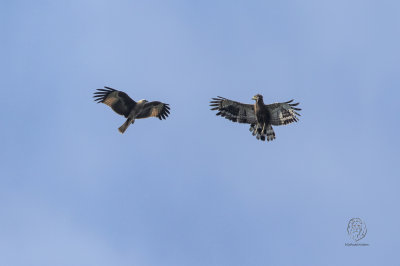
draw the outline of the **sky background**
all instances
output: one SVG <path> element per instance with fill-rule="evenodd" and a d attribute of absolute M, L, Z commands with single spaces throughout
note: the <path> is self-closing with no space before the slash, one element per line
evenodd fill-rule
<path fill-rule="evenodd" d="M 399 120 L 398 116 L 400 44 L 400 2 L 387 0 L 209 1 L 85 1 L 5 1 L 0 1 L 1 78 L 2 88 L 0 119 L 1 123 L 0 234 L 0 265 L 37 266 L 90 265 L 192 266 L 340 265 L 400 265 L 399 160 Z M 234 123 L 216 116 L 207 106 L 210 98 L 218 95 L 246 103 L 257 93 L 263 94 L 266 103 L 295 99 L 303 109 L 299 123 L 275 128 L 277 138 L 273 142 L 263 143 L 251 135 L 247 125 Z M 171 115 L 165 122 L 154 119 L 139 120 L 122 135 L 116 129 L 126 120 L 106 106 L 93 102 L 92 93 L 103 85 L 126 91 L 134 99 L 161 100 L 171 105 Z M 359 216 L 365 223 L 369 232 L 360 243 L 368 243 L 368 247 L 347 247 L 344 243 L 352 243 L 346 231 L 348 220 Z"/>

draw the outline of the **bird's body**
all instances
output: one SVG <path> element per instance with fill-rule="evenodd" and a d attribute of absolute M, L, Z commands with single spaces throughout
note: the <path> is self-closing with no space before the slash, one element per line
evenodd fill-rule
<path fill-rule="evenodd" d="M 270 114 L 268 108 L 265 107 L 264 103 L 262 98 L 261 98 L 257 100 L 256 101 L 254 105 L 254 111 L 256 116 L 257 122 L 257 123 L 263 127 L 268 124 L 270 123 Z"/>
<path fill-rule="evenodd" d="M 268 141 L 275 139 L 275 134 L 271 125 L 284 125 L 298 121 L 296 115 L 301 116 L 296 111 L 302 110 L 293 106 L 298 106 L 298 103 L 294 104 L 290 104 L 293 100 L 287 102 L 265 105 L 263 101 L 263 95 L 257 94 L 252 99 L 256 101 L 254 105 L 246 104 L 234 101 L 221 97 L 214 98 L 211 102 L 212 110 L 218 110 L 217 116 L 219 115 L 234 122 L 245 123 L 250 124 L 250 131 L 259 139 L 265 142 L 266 136 Z"/>
<path fill-rule="evenodd" d="M 120 91 L 107 87 L 104 89 L 97 89 L 94 96 L 95 100 L 99 103 L 103 103 L 109 106 L 117 113 L 124 116 L 127 120 L 119 129 L 120 133 L 124 133 L 129 126 L 129 125 L 134 123 L 136 119 L 141 119 L 151 117 L 157 117 L 161 120 L 167 118 L 170 112 L 169 105 L 158 101 L 149 102 L 146 100 L 141 100 L 137 102 L 133 100 L 124 92 Z"/>
<path fill-rule="evenodd" d="M 134 123 L 136 118 L 138 119 L 140 118 L 137 118 L 140 114 L 144 107 L 147 102 L 146 100 L 141 100 L 137 102 L 130 112 L 125 123 L 119 127 L 119 131 L 122 133 L 124 133 L 129 125 Z"/>

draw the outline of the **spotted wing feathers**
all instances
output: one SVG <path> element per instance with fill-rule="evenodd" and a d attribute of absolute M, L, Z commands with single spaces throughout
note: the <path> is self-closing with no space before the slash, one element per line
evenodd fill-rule
<path fill-rule="evenodd" d="M 289 100 L 291 101 L 280 103 L 275 103 L 267 105 L 265 106 L 268 108 L 270 115 L 270 121 L 272 125 L 285 125 L 293 122 L 297 122 L 298 121 L 298 117 L 296 116 L 302 116 L 296 111 L 300 111 L 302 109 L 294 107 L 300 103 L 290 103 L 294 101 L 293 100 Z"/>
<path fill-rule="evenodd" d="M 212 98 L 212 101 L 210 102 L 211 110 L 216 110 L 218 111 L 216 115 L 223 117 L 234 122 L 247 123 L 252 124 L 257 122 L 256 118 L 253 105 L 248 104 L 244 104 L 239 102 L 233 101 L 219 96 L 216 98 Z"/>

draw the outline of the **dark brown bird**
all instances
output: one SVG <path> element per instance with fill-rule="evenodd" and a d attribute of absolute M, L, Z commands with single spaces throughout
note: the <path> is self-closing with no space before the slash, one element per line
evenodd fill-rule
<path fill-rule="evenodd" d="M 127 120 L 118 130 L 123 134 L 129 126 L 129 125 L 134 123 L 136 119 L 141 119 L 151 117 L 157 117 L 161 120 L 166 118 L 170 113 L 170 109 L 169 105 L 161 102 L 157 101 L 148 102 L 147 100 L 141 100 L 136 102 L 129 97 L 125 92 L 116 90 L 112 88 L 108 87 L 103 87 L 106 89 L 98 89 L 94 94 L 95 101 L 98 103 L 103 103 L 109 106 L 117 113 L 124 116 Z"/>
<path fill-rule="evenodd" d="M 285 102 L 265 105 L 263 101 L 263 95 L 257 94 L 252 99 L 256 101 L 254 105 L 249 104 L 245 104 L 227 99 L 219 96 L 217 98 L 213 98 L 210 105 L 212 110 L 217 110 L 218 112 L 216 115 L 224 117 L 234 122 L 245 123 L 250 124 L 250 130 L 255 138 L 265 141 L 265 136 L 267 137 L 267 141 L 272 141 L 276 137 L 272 125 L 285 125 L 293 122 L 297 122 L 300 114 L 296 112 L 302 109 L 294 107 L 300 103 L 292 103 L 293 100 Z"/>

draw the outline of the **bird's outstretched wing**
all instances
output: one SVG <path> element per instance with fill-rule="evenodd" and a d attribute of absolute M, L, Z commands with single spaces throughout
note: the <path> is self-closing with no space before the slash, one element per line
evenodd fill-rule
<path fill-rule="evenodd" d="M 211 110 L 217 110 L 218 112 L 216 115 L 224 117 L 229 120 L 234 122 L 245 123 L 253 124 L 257 122 L 256 116 L 254 110 L 254 106 L 250 104 L 245 104 L 227 99 L 219 96 L 216 98 L 212 98 L 212 101 L 210 102 Z"/>
<path fill-rule="evenodd" d="M 97 90 L 94 94 L 95 101 L 98 103 L 103 103 L 109 106 L 117 113 L 126 117 L 128 117 L 129 114 L 136 104 L 136 102 L 129 97 L 125 92 L 119 91 L 109 87 L 103 87 L 106 89 L 97 89 Z"/>
<path fill-rule="evenodd" d="M 299 108 L 293 107 L 298 105 L 300 103 L 296 103 L 292 104 L 293 100 L 289 100 L 291 101 L 280 103 L 275 103 L 267 105 L 265 105 L 267 108 L 270 114 L 270 121 L 272 125 L 285 125 L 293 122 L 297 122 L 298 121 L 298 117 L 296 116 L 301 116 L 300 114 L 295 111 L 300 111 L 301 109 Z"/>
<path fill-rule="evenodd" d="M 142 110 L 140 112 L 136 117 L 138 119 L 146 118 L 151 117 L 157 117 L 161 120 L 167 118 L 170 113 L 170 109 L 169 104 L 166 104 L 158 101 L 154 101 L 152 102 L 148 102 L 144 105 Z"/>

